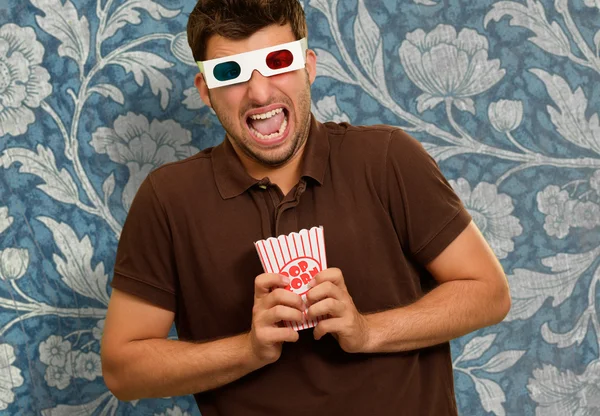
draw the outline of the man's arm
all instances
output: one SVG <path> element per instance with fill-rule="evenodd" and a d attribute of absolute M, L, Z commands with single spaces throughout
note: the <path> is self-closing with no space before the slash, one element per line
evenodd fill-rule
<path fill-rule="evenodd" d="M 166 339 L 174 318 L 174 313 L 153 305 L 141 299 L 118 290 L 113 290 L 108 310 L 101 347 L 103 374 L 107 386 L 118 399 L 128 401 L 143 398 L 154 398 L 192 394 L 216 388 L 232 382 L 253 371 L 277 360 L 280 356 L 282 342 L 295 342 L 299 335 L 290 328 L 280 328 L 277 323 L 283 320 L 302 320 L 302 298 L 283 289 L 287 283 L 279 274 L 263 274 L 256 278 L 252 328 L 249 333 L 200 344 Z"/>
<path fill-rule="evenodd" d="M 327 270 L 316 276 L 316 285 L 307 295 L 311 306 L 308 312 L 309 318 L 329 314 L 332 318 L 319 322 L 313 334 L 318 339 L 327 333 L 332 333 L 338 340 L 343 349 L 349 352 L 396 352 L 423 348 L 451 340 L 483 327 L 498 323 L 507 315 L 511 303 L 507 281 L 501 266 L 475 224 L 471 222 L 467 227 L 445 250 L 426 266 L 429 271 L 440 284 L 416 302 L 408 306 L 366 315 L 358 313 L 346 288 L 340 271 L 336 269 Z"/>

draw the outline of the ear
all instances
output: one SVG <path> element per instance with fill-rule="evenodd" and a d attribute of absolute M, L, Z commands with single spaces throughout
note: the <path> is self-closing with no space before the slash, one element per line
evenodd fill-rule
<path fill-rule="evenodd" d="M 317 58 L 316 54 L 313 50 L 309 49 L 307 50 L 306 63 L 306 68 L 309 75 L 309 80 L 311 85 L 312 85 L 316 77 L 316 72 L 317 72 L 316 68 Z"/>
<path fill-rule="evenodd" d="M 194 79 L 194 84 L 197 89 L 202 100 L 208 107 L 212 108 L 209 94 L 209 90 L 202 73 L 197 73 Z"/>

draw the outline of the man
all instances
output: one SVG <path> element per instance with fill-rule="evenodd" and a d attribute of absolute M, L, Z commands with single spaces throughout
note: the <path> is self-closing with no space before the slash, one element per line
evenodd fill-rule
<path fill-rule="evenodd" d="M 307 29 L 303 11 L 297 0 L 200 0 L 190 17 L 187 37 L 202 71 L 194 80 L 204 102 L 215 110 L 227 134 L 223 144 L 152 172 L 141 186 L 129 212 L 120 241 L 102 347 L 103 369 L 106 385 L 121 400 L 194 394 L 202 415 L 456 415 L 449 340 L 502 320 L 510 308 L 510 297 L 502 268 L 452 189 L 419 143 L 398 129 L 385 126 L 364 127 L 317 123 L 310 113 L 310 86 L 316 77 L 316 54 L 303 47 Z M 329 268 L 316 275 L 307 296 L 308 318 L 327 316 L 313 329 L 295 331 L 282 325 L 282 321 L 301 321 L 304 307 L 301 297 L 283 289 L 290 281 L 280 274 L 265 274 L 252 242 L 323 225 Z M 180 340 L 165 339 L 174 321 Z"/>

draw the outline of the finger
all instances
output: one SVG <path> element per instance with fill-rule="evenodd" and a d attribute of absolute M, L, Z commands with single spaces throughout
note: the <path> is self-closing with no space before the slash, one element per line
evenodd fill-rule
<path fill-rule="evenodd" d="M 344 312 L 346 309 L 345 304 L 342 302 L 332 298 L 327 298 L 310 306 L 307 312 L 307 318 L 314 319 L 321 316 L 325 316 L 329 315 L 333 318 L 342 317 Z"/>
<path fill-rule="evenodd" d="M 332 334 L 336 334 L 340 331 L 343 321 L 341 318 L 329 318 L 331 319 L 326 319 L 319 322 L 315 327 L 313 334 L 315 340 L 319 340 L 325 335 L 329 333 Z"/>
<path fill-rule="evenodd" d="M 329 298 L 333 298 L 342 301 L 345 295 L 343 289 L 331 282 L 327 281 L 309 290 L 306 295 L 307 299 L 307 305 L 309 306 L 314 304 L 324 299 Z"/>
<path fill-rule="evenodd" d="M 270 293 L 273 289 L 278 288 L 282 288 L 286 287 L 289 283 L 289 278 L 279 274 L 273 273 L 266 273 L 260 275 L 256 277 L 255 282 L 255 297 L 260 298 L 264 297 Z"/>
<path fill-rule="evenodd" d="M 330 282 L 339 287 L 346 290 L 346 287 L 343 275 L 339 268 L 329 268 L 324 270 L 317 274 L 314 278 L 315 282 L 313 286 L 321 285 L 319 284 L 326 282 Z"/>
<path fill-rule="evenodd" d="M 268 333 L 270 343 L 292 342 L 296 342 L 299 338 L 299 333 L 291 328 L 283 327 L 285 328 L 272 328 Z"/>
<path fill-rule="evenodd" d="M 278 305 L 271 308 L 266 311 L 262 320 L 263 323 L 270 326 L 282 321 L 302 322 L 304 313 L 297 309 L 281 305 Z"/>
<path fill-rule="evenodd" d="M 265 309 L 270 309 L 278 305 L 282 305 L 297 309 L 300 311 L 304 311 L 304 304 L 301 297 L 294 293 L 284 289 L 278 288 L 273 291 L 263 298 L 262 302 Z"/>

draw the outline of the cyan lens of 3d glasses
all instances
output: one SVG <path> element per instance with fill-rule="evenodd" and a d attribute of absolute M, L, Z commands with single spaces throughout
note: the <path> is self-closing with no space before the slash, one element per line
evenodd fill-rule
<path fill-rule="evenodd" d="M 218 80 L 222 82 L 226 81 L 233 80 L 239 77 L 241 72 L 241 68 L 239 64 L 233 61 L 229 61 L 227 62 L 221 63 L 215 66 L 213 73 L 214 77 Z"/>

